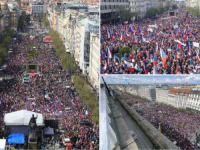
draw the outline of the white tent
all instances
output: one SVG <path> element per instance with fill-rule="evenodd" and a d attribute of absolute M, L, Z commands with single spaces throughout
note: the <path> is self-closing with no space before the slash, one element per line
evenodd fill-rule
<path fill-rule="evenodd" d="M 6 139 L 0 139 L 0 150 L 4 150 L 6 145 Z"/>
<path fill-rule="evenodd" d="M 34 117 L 38 116 L 38 118 L 36 120 L 37 125 L 42 125 L 43 123 L 43 117 L 41 113 L 38 113 L 25 110 L 22 110 L 18 111 L 10 113 L 5 114 L 4 121 L 6 125 L 28 125 L 31 117 L 32 117 L 32 114 L 34 114 Z"/>

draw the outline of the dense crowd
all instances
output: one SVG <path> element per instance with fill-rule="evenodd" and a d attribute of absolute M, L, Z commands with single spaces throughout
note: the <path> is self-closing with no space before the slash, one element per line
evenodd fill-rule
<path fill-rule="evenodd" d="M 13 53 L 7 63 L 6 69 L 0 72 L 1 76 L 10 75 L 14 75 L 14 79 L 0 82 L 0 121 L 1 131 L 2 131 L 4 120 L 4 115 L 7 113 L 14 112 L 20 110 L 27 110 L 35 112 L 42 113 L 44 119 L 60 118 L 59 124 L 59 128 L 63 131 L 62 133 L 64 138 L 70 138 L 73 148 L 84 149 L 98 149 L 99 127 L 92 120 L 90 113 L 81 101 L 81 97 L 79 97 L 72 81 L 71 82 L 71 77 L 73 73 L 63 69 L 61 65 L 60 61 L 56 54 L 54 49 L 49 49 L 48 43 L 43 43 L 43 37 L 48 34 L 35 34 L 33 39 L 29 37 L 33 35 L 33 33 L 37 33 L 34 28 L 32 32 L 32 30 L 25 27 L 22 31 L 26 31 L 26 34 L 19 34 L 17 33 L 14 35 L 17 40 L 16 40 L 15 44 L 10 44 L 10 48 L 13 48 Z M 25 66 L 29 63 L 38 65 L 38 73 L 34 72 L 30 69 L 28 73 Z M 31 50 L 35 50 L 39 53 L 37 57 L 27 57 L 27 52 Z M 89 122 L 93 124 L 89 126 L 81 124 L 83 122 Z M 28 79 L 28 83 L 24 83 L 24 78 Z M 3 137 L 3 132 L 0 132 L 0 136 Z M 38 48 L 30 47 L 31 46 L 38 46 Z M 29 76 L 31 72 L 32 76 Z"/>
<path fill-rule="evenodd" d="M 109 24 L 101 26 L 101 54 L 100 58 L 101 62 L 101 74 L 199 74 L 200 63 L 199 54 L 199 45 L 200 39 L 199 35 L 200 31 L 199 19 L 195 16 L 189 15 L 188 20 L 186 16 L 187 12 L 179 9 L 177 16 L 170 17 L 168 13 L 164 13 L 155 19 L 145 19 L 137 21 L 131 23 L 125 22 L 121 24 Z M 121 53 L 120 50 L 124 47 L 129 47 L 130 51 Z"/>
<path fill-rule="evenodd" d="M 177 110 L 177 109 L 170 108 L 166 106 L 158 104 L 143 100 L 139 98 L 136 98 L 128 94 L 123 93 L 118 97 L 125 101 L 128 105 L 135 109 L 137 112 L 158 129 L 159 127 L 159 123 L 161 123 L 161 132 L 173 142 L 176 143 L 177 146 L 182 149 L 195 149 L 195 147 L 191 142 L 195 134 L 198 134 L 198 130 L 200 125 L 199 121 L 200 117 L 198 114 L 191 114 Z"/>

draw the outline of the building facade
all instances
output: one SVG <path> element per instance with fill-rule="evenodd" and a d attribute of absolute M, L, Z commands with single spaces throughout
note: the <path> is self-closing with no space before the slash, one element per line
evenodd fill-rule
<path fill-rule="evenodd" d="M 186 110 L 190 110 L 194 111 L 198 113 L 200 113 L 200 89 L 192 89 L 188 94 L 188 99 L 187 103 Z"/>
<path fill-rule="evenodd" d="M 31 4 L 32 15 L 36 17 L 37 16 L 42 13 L 44 13 L 44 2 L 42 1 L 38 2 L 35 2 Z"/>
<path fill-rule="evenodd" d="M 169 103 L 168 102 L 168 94 L 169 90 L 166 88 L 156 88 L 156 102 L 160 103 L 171 104 Z"/>
<path fill-rule="evenodd" d="M 116 13 L 118 13 L 120 9 L 121 8 L 129 10 L 129 1 L 127 0 L 101 0 L 100 13 L 101 11 L 101 23 L 106 22 L 110 22 L 108 21 L 112 20 L 112 16 Z M 120 16 L 120 14 L 118 15 Z M 120 17 L 119 18 L 120 21 Z"/>
<path fill-rule="evenodd" d="M 1 11 L 4 15 L 4 25 L 5 27 L 9 27 L 10 25 L 10 12 L 8 7 L 8 3 L 6 2 L 0 2 L 0 9 Z"/>
<path fill-rule="evenodd" d="M 97 53 L 98 47 L 97 43 L 99 36 L 99 13 L 98 11 L 99 7 L 95 6 L 88 6 L 82 3 L 61 3 L 63 2 L 56 3 L 55 1 L 47 4 L 47 12 L 46 16 L 50 23 L 50 28 L 58 32 L 60 37 L 62 40 L 67 52 L 71 54 L 71 56 L 75 58 L 76 63 L 79 67 L 84 75 L 87 76 L 93 87 L 98 87 L 99 62 L 99 50 Z M 88 69 L 93 68 L 91 71 Z"/>
<path fill-rule="evenodd" d="M 97 88 L 99 84 L 99 64 L 100 58 L 99 60 L 100 49 L 99 51 L 100 44 L 99 37 L 99 33 L 91 33 L 90 36 L 90 53 L 89 70 L 89 78 L 91 82 L 93 85 L 93 87 Z"/>
<path fill-rule="evenodd" d="M 135 4 L 136 9 L 136 13 L 137 12 L 139 17 L 141 17 L 141 18 L 145 16 L 146 12 L 146 0 L 136 0 L 136 4 L 135 2 L 136 6 Z"/>

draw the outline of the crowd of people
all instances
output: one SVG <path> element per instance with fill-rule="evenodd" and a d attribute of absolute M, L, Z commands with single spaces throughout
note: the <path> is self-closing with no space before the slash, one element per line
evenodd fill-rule
<path fill-rule="evenodd" d="M 197 146 L 193 143 L 192 145 L 192 140 L 194 136 L 195 135 L 199 133 L 198 130 L 199 130 L 200 122 L 199 123 L 200 116 L 197 114 L 189 114 L 191 113 L 181 111 L 174 108 L 172 108 L 159 104 L 149 102 L 151 101 L 146 101 L 139 98 L 136 98 L 129 94 L 125 93 L 120 93 L 119 98 L 126 102 L 129 106 L 136 110 L 139 114 L 158 129 L 159 129 L 159 123 L 161 123 L 161 132 L 173 142 L 181 149 L 195 149 L 196 147 Z M 199 146 L 198 149 L 200 148 Z"/>
<path fill-rule="evenodd" d="M 139 21 L 131 22 L 124 22 L 121 24 L 109 24 L 101 26 L 101 47 L 100 51 L 101 70 L 101 74 L 199 74 L 200 72 L 199 45 L 200 39 L 199 35 L 200 31 L 199 18 L 192 15 L 188 15 L 187 10 L 180 10 L 175 12 L 175 16 L 170 16 L 168 12 L 160 15 L 155 19 L 144 19 Z M 129 50 L 122 51 L 127 46 Z"/>
<path fill-rule="evenodd" d="M 4 115 L 7 113 L 13 112 L 21 110 L 25 110 L 42 113 L 44 119 L 59 118 L 59 126 L 62 130 L 63 137 L 70 138 L 73 148 L 84 149 L 98 149 L 99 141 L 99 127 L 92 120 L 89 109 L 88 111 L 85 105 L 81 101 L 81 97 L 79 97 L 77 92 L 71 79 L 71 77 L 74 73 L 63 69 L 60 60 L 56 54 L 55 50 L 49 48 L 48 43 L 43 43 L 43 37 L 48 35 L 47 33 L 37 34 L 37 28 L 31 29 L 27 26 L 22 30 L 26 31 L 26 34 L 22 34 L 16 32 L 14 36 L 16 40 L 15 44 L 10 44 L 9 47 L 13 49 L 13 52 L 10 59 L 8 60 L 6 69 L 0 72 L 1 76 L 10 75 L 14 75 L 14 79 L 0 82 L 0 121 L 1 131 L 4 127 Z M 27 53 L 32 50 L 36 50 L 38 52 L 38 56 L 32 57 L 27 57 Z M 27 64 L 36 64 L 38 72 L 35 70 L 31 70 L 27 71 Z M 80 124 L 83 122 L 89 122 L 93 124 L 90 126 Z M 25 77 L 29 82 L 23 82 Z M 4 136 L 2 131 L 0 133 L 0 137 Z"/>

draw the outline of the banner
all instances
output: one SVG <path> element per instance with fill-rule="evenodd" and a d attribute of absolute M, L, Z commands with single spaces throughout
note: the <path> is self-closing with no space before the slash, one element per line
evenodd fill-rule
<path fill-rule="evenodd" d="M 148 25 L 149 28 L 156 28 L 156 25 Z"/>
<path fill-rule="evenodd" d="M 153 29 L 149 28 L 147 29 L 149 32 L 153 32 Z"/>
<path fill-rule="evenodd" d="M 193 42 L 193 46 L 195 47 L 199 47 L 199 43 Z"/>

